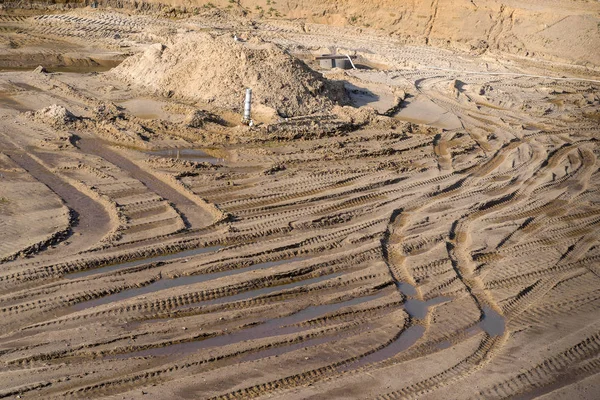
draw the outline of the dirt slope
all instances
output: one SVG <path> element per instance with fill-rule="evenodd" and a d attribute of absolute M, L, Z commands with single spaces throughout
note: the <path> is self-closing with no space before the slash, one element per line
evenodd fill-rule
<path fill-rule="evenodd" d="M 182 9 L 193 7 L 209 7 L 228 8 L 233 11 L 245 10 L 252 16 L 297 18 L 301 21 L 381 29 L 389 33 L 393 39 L 400 38 L 410 43 L 428 44 L 463 50 L 487 50 L 505 52 L 522 56 L 537 57 L 581 64 L 600 65 L 600 54 L 597 50 L 600 46 L 600 2 L 589 0 L 503 0 L 417 0 L 405 1 L 383 0 L 371 1 L 355 0 L 290 0 L 286 1 L 244 0 L 232 5 L 228 0 L 151 0 L 146 3 L 167 4 Z M 107 1 L 112 5 L 124 5 L 122 1 Z"/>
<path fill-rule="evenodd" d="M 355 0 L 291 0 L 285 1 L 259 0 L 147 0 L 142 2 L 126 0 L 99 0 L 100 8 L 118 8 L 133 9 L 147 13 L 159 12 L 166 16 L 175 17 L 222 9 L 238 17 L 246 15 L 252 19 L 289 19 L 300 25 L 305 32 L 312 32 L 320 27 L 311 26 L 312 23 L 340 26 L 354 26 L 359 33 L 366 28 L 388 34 L 391 40 L 400 40 L 410 44 L 424 44 L 464 51 L 502 53 L 525 57 L 540 58 L 592 67 L 600 64 L 600 2 L 592 0 L 418 0 L 403 1 L 385 0 L 369 1 Z M 54 8 L 62 6 L 41 1 L 30 4 L 34 8 L 44 6 Z M 68 7 L 86 7 L 84 1 L 70 1 Z M 16 6 L 23 7 L 21 3 L 4 3 L 4 7 Z"/>

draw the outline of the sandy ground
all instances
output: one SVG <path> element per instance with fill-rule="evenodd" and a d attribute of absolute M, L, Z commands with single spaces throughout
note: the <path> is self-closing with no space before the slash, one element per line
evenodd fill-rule
<path fill-rule="evenodd" d="M 592 67 L 559 65 L 548 61 L 463 53 L 385 40 L 377 32 L 338 27 L 327 36 L 325 26 L 302 29 L 283 21 L 251 22 L 241 17 L 199 15 L 179 20 L 90 9 L 0 20 L 6 38 L 19 45 L 2 52 L 6 67 L 26 53 L 51 71 L 16 70 L 0 72 L 0 358 L 0 398 L 200 398 L 223 399 L 265 397 L 292 399 L 598 398 L 600 385 L 600 146 L 600 78 Z M 252 55 L 267 63 L 260 50 L 276 44 L 277 63 L 299 56 L 309 66 L 280 75 L 251 75 L 257 85 L 267 81 L 270 91 L 257 92 L 258 123 L 253 128 L 240 124 L 242 86 L 239 107 L 194 95 L 183 71 L 160 70 L 141 64 L 162 43 L 169 47 L 169 68 L 178 68 L 177 40 L 186 32 L 225 40 L 236 32 L 244 39 L 223 53 L 242 58 Z M 359 69 L 320 71 L 314 59 L 325 47 L 356 51 Z M 294 93 L 311 90 L 311 108 L 323 108 L 309 115 L 287 115 L 304 109 L 302 98 L 286 99 L 286 85 L 295 85 Z M 346 88 L 346 96 L 332 98 L 319 82 Z M 101 59 L 107 64 L 137 54 L 115 70 L 102 72 Z M 165 90 L 148 89 L 151 73 L 164 80 Z M 56 56 L 76 50 L 68 71 Z M 214 89 L 214 82 L 196 77 L 193 84 Z M 142 80 L 122 71 L 127 68 L 148 73 Z M 235 85 L 248 85 L 247 77 L 235 75 Z"/>

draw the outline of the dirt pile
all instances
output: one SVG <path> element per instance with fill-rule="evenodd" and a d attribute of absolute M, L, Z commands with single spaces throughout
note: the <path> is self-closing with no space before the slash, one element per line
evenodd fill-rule
<path fill-rule="evenodd" d="M 168 97 L 173 97 L 213 104 L 219 107 L 239 109 L 243 106 L 245 88 L 253 88 L 253 103 L 260 106 L 256 110 L 266 107 L 276 110 L 279 115 L 284 117 L 310 114 L 330 108 L 337 103 L 345 103 L 347 99 L 343 86 L 325 80 L 321 74 L 313 71 L 302 62 L 272 44 L 254 43 L 234 41 L 230 36 L 214 38 L 207 34 L 178 36 L 169 45 L 155 44 L 143 53 L 126 60 L 113 71 L 120 78 L 134 85 Z"/>
<path fill-rule="evenodd" d="M 218 117 L 207 112 L 202 110 L 190 110 L 187 114 L 183 123 L 185 127 L 196 128 L 200 128 L 204 127 L 207 122 L 219 122 Z"/>
<path fill-rule="evenodd" d="M 36 120 L 47 123 L 55 127 L 61 127 L 66 125 L 78 119 L 68 110 L 65 107 L 55 104 L 47 107 L 39 110 L 35 112 L 28 112 L 29 116 Z"/>

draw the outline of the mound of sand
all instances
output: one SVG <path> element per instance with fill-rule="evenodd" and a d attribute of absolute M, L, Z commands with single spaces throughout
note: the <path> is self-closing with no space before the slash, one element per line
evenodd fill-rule
<path fill-rule="evenodd" d="M 196 101 L 200 101 L 238 110 L 243 107 L 245 87 L 253 88 L 253 102 L 276 110 L 279 115 L 284 117 L 310 114 L 330 108 L 337 103 L 345 103 L 347 98 L 343 87 L 339 84 L 325 80 L 322 75 L 312 70 L 301 61 L 286 53 L 273 44 L 256 44 L 237 42 L 230 37 L 220 37 L 214 38 L 207 34 L 189 34 L 176 37 L 172 44 L 166 46 L 159 44 L 152 45 L 147 51 L 129 58 L 112 71 L 120 78 L 136 86 L 144 88 L 158 94 Z"/>
<path fill-rule="evenodd" d="M 60 127 L 66 125 L 71 122 L 75 121 L 77 118 L 68 110 L 64 107 L 56 104 L 54 104 L 45 108 L 35 111 L 35 113 L 29 112 L 28 114 L 33 118 L 38 121 L 47 123 L 55 127 Z"/>

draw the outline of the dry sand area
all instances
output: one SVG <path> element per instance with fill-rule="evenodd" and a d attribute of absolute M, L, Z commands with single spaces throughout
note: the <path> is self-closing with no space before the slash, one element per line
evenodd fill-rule
<path fill-rule="evenodd" d="M 187 10 L 137 3 L 138 9 L 104 1 L 99 8 L 2 9 L 0 22 L 0 398 L 214 399 L 261 398 L 300 399 L 576 399 L 600 399 L 600 60 L 600 4 L 592 1 L 551 1 L 547 6 L 562 10 L 553 17 L 544 13 L 544 2 L 508 2 L 496 13 L 482 14 L 494 1 L 457 3 L 456 13 L 465 12 L 464 27 L 452 28 L 448 1 L 413 2 L 392 19 L 387 0 L 372 14 L 357 2 L 349 1 L 343 9 L 323 1 L 311 15 L 303 2 L 255 6 L 262 3 L 224 3 Z M 355 55 L 356 69 L 322 70 L 314 56 L 331 52 Z M 252 87 L 254 127 L 241 124 L 245 87 Z M 477 28 L 488 32 L 479 41 Z"/>

